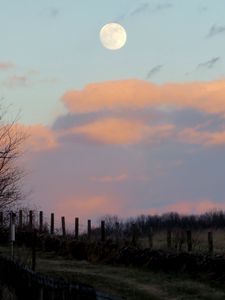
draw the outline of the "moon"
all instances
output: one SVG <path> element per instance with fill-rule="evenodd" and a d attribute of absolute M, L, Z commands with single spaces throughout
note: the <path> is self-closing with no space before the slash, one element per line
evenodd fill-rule
<path fill-rule="evenodd" d="M 126 44 L 127 36 L 126 29 L 125 31 L 124 27 L 117 23 L 108 23 L 101 28 L 100 33 L 100 40 L 103 46 L 108 49 L 113 50 L 117 50 L 121 48 Z"/>

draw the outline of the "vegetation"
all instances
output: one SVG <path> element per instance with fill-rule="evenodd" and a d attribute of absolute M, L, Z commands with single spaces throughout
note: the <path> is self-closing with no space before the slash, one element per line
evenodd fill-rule
<path fill-rule="evenodd" d="M 90 284 L 97 289 L 108 293 L 112 295 L 123 297 L 123 299 L 136 300 L 170 300 L 174 299 L 179 300 L 220 300 L 225 299 L 225 289 L 223 283 L 214 280 L 210 280 L 203 274 L 201 275 L 189 274 L 182 272 L 170 272 L 166 273 L 160 271 L 154 272 L 144 267 L 140 268 L 120 266 L 116 266 L 101 264 L 95 264 L 84 261 L 78 261 L 58 256 L 52 252 L 44 253 L 39 251 L 37 259 L 37 271 L 58 278 L 62 278 L 71 281 L 76 281 Z M 16 258 L 25 259 L 28 264 L 31 256 L 31 251 L 27 248 L 23 248 L 17 247 L 15 252 Z M 0 252 L 5 254 L 10 253 L 9 247 L 0 247 Z"/>
<path fill-rule="evenodd" d="M 18 159 L 21 155 L 21 151 L 25 138 L 24 132 L 20 129 L 16 123 L 17 119 L 16 117 L 11 121 L 7 120 L 6 116 L 7 114 L 7 109 L 0 107 L 1 111 L 0 120 L 0 211 L 8 209 L 14 205 L 23 198 L 23 195 L 21 187 L 21 181 L 24 174 L 22 170 L 18 164 Z"/>
<path fill-rule="evenodd" d="M 106 230 L 106 239 L 103 243 L 100 237 L 101 229 L 97 228 L 92 231 L 90 241 L 86 234 L 81 234 L 78 239 L 74 239 L 74 234 L 62 236 L 58 234 L 50 235 L 47 229 L 37 234 L 36 242 L 37 258 L 36 270 L 51 276 L 72 281 L 77 281 L 93 285 L 93 287 L 113 295 L 122 296 L 126 299 L 160 300 L 164 299 L 189 300 L 225 299 L 225 289 L 223 285 L 225 274 L 225 263 L 224 254 L 225 246 L 224 225 L 225 213 L 221 211 L 215 211 L 197 216 L 183 216 L 173 213 L 160 216 L 143 216 L 133 219 L 122 221 L 115 217 L 108 216 L 104 218 Z M 30 230 L 29 222 L 23 226 L 22 230 L 18 228 L 15 252 L 15 257 L 27 265 L 32 266 L 32 253 L 34 233 Z M 192 229 L 192 243 L 193 247 L 191 252 L 187 253 L 187 231 Z M 208 231 L 213 232 L 214 252 L 210 253 L 208 249 Z M 171 248 L 168 249 L 167 240 L 167 234 L 168 228 L 172 233 Z M 8 234 L 6 230 L 0 234 L 2 243 L 7 241 Z M 10 247 L 0 247 L 0 252 L 10 254 Z M 151 247 L 149 247 L 149 234 L 151 238 Z M 133 238 L 134 232 L 136 236 L 135 245 Z"/>
<path fill-rule="evenodd" d="M 119 228 L 120 232 L 127 236 L 131 233 L 133 224 L 135 224 L 137 229 L 139 233 L 144 235 L 148 235 L 150 230 L 151 229 L 155 231 L 161 230 L 178 229 L 188 229 L 199 230 L 211 228 L 212 229 L 225 229 L 225 211 L 219 210 L 212 210 L 205 213 L 197 215 L 192 214 L 188 215 L 184 215 L 174 212 L 172 212 L 160 215 L 142 215 L 135 218 L 130 218 L 126 220 L 121 220 L 116 216 L 106 215 L 100 219 L 105 220 L 107 232 L 110 233 L 116 230 L 116 224 L 119 224 Z"/>

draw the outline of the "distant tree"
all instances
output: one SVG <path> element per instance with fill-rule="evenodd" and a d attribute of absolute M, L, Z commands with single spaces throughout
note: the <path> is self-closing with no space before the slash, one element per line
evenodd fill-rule
<path fill-rule="evenodd" d="M 23 198 L 22 187 L 21 181 L 24 176 L 24 173 L 18 163 L 18 159 L 22 153 L 22 147 L 26 138 L 25 134 L 17 124 L 18 118 L 14 118 L 12 121 L 8 121 L 6 117 L 8 114 L 8 108 L 4 109 L 3 107 L 0 107 L 0 211 L 8 209 L 19 201 Z"/>

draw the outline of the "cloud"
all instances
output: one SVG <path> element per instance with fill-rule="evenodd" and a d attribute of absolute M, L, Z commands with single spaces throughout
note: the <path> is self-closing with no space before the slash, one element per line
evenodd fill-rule
<path fill-rule="evenodd" d="M 97 217 L 103 216 L 109 213 L 112 214 L 118 214 L 122 211 L 121 202 L 116 200 L 111 196 L 99 195 L 94 196 L 78 196 L 68 197 L 64 199 L 60 199 L 56 204 L 55 211 L 57 215 L 63 215 L 69 218 L 69 220 L 73 219 L 77 216 L 84 218 L 88 218 Z"/>
<path fill-rule="evenodd" d="M 135 120 L 128 120 L 120 118 L 107 118 L 91 122 L 84 125 L 71 128 L 69 130 L 65 131 L 64 136 L 70 136 L 72 135 L 79 136 L 88 141 L 100 144 L 111 145 L 130 145 L 139 143 L 143 141 L 150 143 L 157 143 L 161 142 L 166 138 L 173 132 L 174 126 L 170 124 L 160 125 L 155 125 L 151 126 L 147 125 L 141 121 Z"/>
<path fill-rule="evenodd" d="M 64 145 L 66 148 L 71 142 L 74 144 L 86 144 L 116 146 L 126 146 L 139 144 L 152 145 L 163 143 L 167 140 L 171 140 L 187 144 L 207 146 L 225 146 L 225 130 L 223 127 L 213 131 L 205 130 L 206 124 L 199 125 L 193 128 L 187 128 L 181 129 L 172 124 L 158 124 L 150 125 L 142 121 L 129 119 L 115 118 L 103 118 L 85 124 L 62 129 L 55 130 L 40 124 L 28 126 L 17 125 L 29 136 L 25 144 L 25 148 L 32 152 L 49 151 L 54 150 Z M 125 173 L 115 176 L 92 177 L 91 180 L 97 182 L 110 182 L 123 181 L 129 179 Z M 130 180 L 142 180 L 139 178 L 129 177 Z"/>
<path fill-rule="evenodd" d="M 149 5 L 151 4 L 147 2 L 143 2 L 138 5 L 137 6 L 126 13 L 122 14 L 118 19 L 117 17 L 117 21 L 120 21 L 125 19 L 129 17 L 134 17 L 138 15 L 142 14 L 146 12 L 152 13 L 156 13 L 170 8 L 174 6 L 170 3 L 163 3 L 155 5 Z"/>
<path fill-rule="evenodd" d="M 149 9 L 150 6 L 149 3 L 145 2 L 145 3 L 138 4 L 140 5 L 138 6 L 132 11 L 131 11 L 130 15 L 133 16 L 141 13 Z"/>
<path fill-rule="evenodd" d="M 213 37 L 220 34 L 224 34 L 225 32 L 225 26 L 218 26 L 214 24 L 210 29 L 209 32 L 206 37 L 208 38 Z"/>
<path fill-rule="evenodd" d="M 164 4 L 159 4 L 154 7 L 153 11 L 157 12 L 158 11 L 162 11 L 163 10 L 172 8 L 174 6 L 170 3 L 162 3 Z"/>
<path fill-rule="evenodd" d="M 222 209 L 223 211 L 225 208 L 225 204 L 216 202 L 206 199 L 197 199 L 194 201 L 182 201 L 174 203 L 167 205 L 163 205 L 160 207 L 154 207 L 146 209 L 142 209 L 139 207 L 133 208 L 132 205 L 126 207 L 126 203 L 122 203 L 113 197 L 112 196 L 98 195 L 100 196 L 72 197 L 66 198 L 61 200 L 56 203 L 55 209 L 56 215 L 60 216 L 64 215 L 69 222 L 74 222 L 74 217 L 79 216 L 82 220 L 92 218 L 99 219 L 99 217 L 103 217 L 106 215 L 116 215 L 124 217 L 134 217 L 140 215 L 149 215 L 162 214 L 170 212 L 176 212 L 183 215 L 192 214 L 200 214 L 214 210 Z M 79 211 L 79 215 L 75 214 Z M 82 221 L 82 225 L 84 224 Z"/>
<path fill-rule="evenodd" d="M 206 199 L 197 199 L 194 201 L 181 201 L 169 204 L 170 205 L 163 205 L 159 207 L 152 207 L 147 210 L 137 209 L 131 210 L 129 211 L 130 215 L 130 216 L 147 215 L 159 215 L 172 212 L 176 212 L 182 215 L 197 214 L 202 214 L 210 211 L 219 210 L 225 210 L 225 204 Z"/>
<path fill-rule="evenodd" d="M 220 131 L 213 131 L 215 132 L 197 130 L 196 128 L 187 128 L 183 130 L 178 134 L 178 139 L 179 139 L 183 142 L 193 144 L 197 144 L 207 146 L 214 146 L 225 145 L 225 128 Z"/>
<path fill-rule="evenodd" d="M 28 78 L 26 76 L 22 75 L 15 75 L 13 76 L 12 76 L 7 79 L 3 82 L 3 86 L 4 85 L 10 88 L 22 87 L 27 86 L 28 82 Z"/>
<path fill-rule="evenodd" d="M 149 79 L 156 74 L 160 72 L 163 67 L 163 65 L 158 65 L 154 66 L 152 69 L 151 68 L 147 74 L 146 79 Z"/>
<path fill-rule="evenodd" d="M 55 18 L 59 16 L 60 14 L 60 9 L 56 7 L 50 7 L 46 8 L 41 11 L 40 10 L 40 15 L 46 17 L 54 19 Z"/>
<path fill-rule="evenodd" d="M 124 173 L 116 176 L 110 176 L 96 177 L 92 177 L 91 180 L 95 182 L 105 183 L 122 182 L 128 179 L 128 175 Z"/>
<path fill-rule="evenodd" d="M 49 85 L 53 85 L 58 83 L 60 79 L 56 78 L 40 78 L 42 79 L 37 78 L 33 79 L 34 75 L 35 75 L 39 74 L 33 71 L 33 72 L 28 71 L 26 75 L 14 75 L 8 78 L 2 82 L 2 86 L 3 85 L 9 88 L 28 87 L 35 85 L 44 84 Z"/>
<path fill-rule="evenodd" d="M 225 116 L 225 103 L 224 98 L 225 84 L 225 80 L 220 80 L 208 82 L 174 83 L 167 83 L 160 85 L 145 81 L 132 79 L 131 80 L 111 81 L 89 84 L 82 90 L 72 90 L 68 91 L 63 95 L 62 100 L 71 113 L 76 114 L 95 112 L 106 111 L 116 112 L 122 110 L 138 110 L 150 108 L 157 108 L 163 106 L 175 107 L 177 109 L 192 109 L 209 114 L 219 114 Z"/>
<path fill-rule="evenodd" d="M 50 16 L 54 18 L 55 17 L 56 17 L 60 14 L 60 10 L 57 8 L 51 8 L 50 11 Z"/>
<path fill-rule="evenodd" d="M 0 62 L 0 71 L 2 70 L 4 70 L 2 71 L 7 70 L 14 67 L 14 64 L 7 62 Z"/>
<path fill-rule="evenodd" d="M 202 63 L 198 64 L 197 69 L 199 68 L 203 68 L 212 69 L 215 65 L 217 63 L 222 59 L 219 57 L 215 57 L 211 59 Z"/>
<path fill-rule="evenodd" d="M 56 134 L 49 128 L 45 126 L 40 124 L 35 124 L 37 125 L 23 126 L 23 131 L 26 132 L 26 133 L 28 137 L 25 143 L 25 148 L 31 152 L 35 151 L 35 152 L 51 150 L 55 149 L 59 146 L 57 140 Z"/>
<path fill-rule="evenodd" d="M 161 213 L 172 212 L 177 212 L 181 214 L 199 214 L 203 213 L 216 209 L 225 209 L 225 204 L 223 203 L 217 203 L 207 199 L 206 200 L 198 199 L 198 200 L 191 202 L 193 201 L 183 201 L 168 205 L 160 208 L 159 210 Z"/>
<path fill-rule="evenodd" d="M 198 11 L 201 13 L 206 13 L 204 12 L 208 11 L 208 7 L 202 4 L 202 6 L 201 4 L 198 8 Z"/>

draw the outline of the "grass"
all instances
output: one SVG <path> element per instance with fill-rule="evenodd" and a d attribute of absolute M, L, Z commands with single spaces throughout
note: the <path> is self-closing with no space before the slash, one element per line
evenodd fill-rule
<path fill-rule="evenodd" d="M 215 287 L 213 283 L 208 282 L 204 282 L 201 280 L 192 279 L 188 276 L 183 274 L 167 274 L 160 272 L 152 272 L 148 270 L 132 268 L 130 267 L 119 267 L 94 264 L 91 264 L 84 261 L 80 262 L 72 260 L 65 260 L 61 258 L 40 257 L 38 264 L 38 271 L 54 276 L 61 277 L 68 280 L 74 280 L 91 284 L 96 288 L 114 295 L 121 296 L 125 299 L 134 300 L 160 300 L 164 299 L 171 300 L 211 300 L 209 299 L 218 300 L 225 299 L 225 289 L 221 286 Z"/>
<path fill-rule="evenodd" d="M 199 278 L 194 278 L 182 273 L 178 274 L 168 274 L 161 272 L 154 272 L 141 268 L 114 266 L 95 264 L 84 261 L 79 261 L 58 257 L 53 253 L 38 253 L 37 258 L 37 271 L 54 277 L 77 281 L 89 284 L 97 289 L 113 295 L 123 297 L 123 299 L 136 300 L 202 300 L 225 300 L 225 287 L 221 284 L 217 282 L 212 282 L 204 279 L 204 274 Z M 205 232 L 195 232 L 193 235 L 195 250 L 203 249 L 207 251 L 207 231 Z M 31 265 L 31 250 L 24 247 L 15 247 L 15 258 L 22 260 L 25 264 Z M 214 235 L 216 249 L 221 253 L 224 246 L 224 233 L 218 230 Z M 161 243 L 157 244 L 157 235 L 155 238 L 155 248 L 165 243 L 166 234 L 164 235 L 161 233 L 158 238 Z M 10 247 L 1 246 L 0 252 L 6 255 L 10 255 Z"/>
<path fill-rule="evenodd" d="M 193 249 L 194 252 L 200 252 L 200 253 L 209 251 L 208 250 L 208 231 L 211 231 L 209 230 L 194 230 L 196 231 L 192 231 Z M 212 230 L 213 234 L 214 252 L 214 253 L 221 254 L 225 252 L 225 236 L 224 231 L 220 229 L 216 230 L 214 230 L 216 229 Z M 154 233 L 153 238 L 153 248 L 156 249 L 166 249 L 167 247 L 167 232 L 164 230 L 160 231 L 158 231 Z M 181 233 L 182 232 L 178 231 L 177 232 L 173 231 L 172 234 L 172 246 L 175 247 L 175 244 L 181 241 L 182 239 Z M 146 248 L 149 247 L 149 243 L 147 237 L 143 238 L 139 238 L 139 244 L 142 248 Z M 186 250 L 186 233 L 184 230 L 183 234 L 183 242 L 181 248 L 182 250 Z"/>

